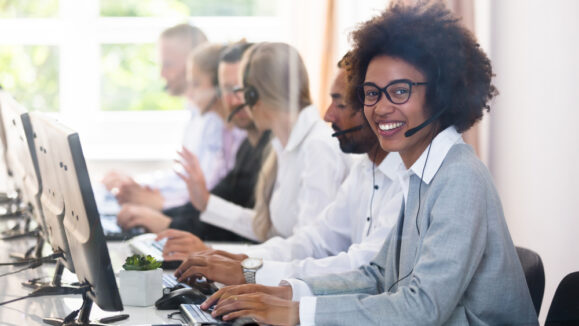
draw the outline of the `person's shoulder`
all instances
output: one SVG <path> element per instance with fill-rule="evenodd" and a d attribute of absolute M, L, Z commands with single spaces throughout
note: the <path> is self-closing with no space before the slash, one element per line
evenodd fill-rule
<path fill-rule="evenodd" d="M 490 174 L 487 168 L 477 156 L 470 145 L 463 143 L 459 143 L 452 146 L 448 152 L 437 174 L 440 179 L 448 179 L 446 178 L 460 179 L 471 184 L 474 186 L 485 183 L 491 179 Z"/>

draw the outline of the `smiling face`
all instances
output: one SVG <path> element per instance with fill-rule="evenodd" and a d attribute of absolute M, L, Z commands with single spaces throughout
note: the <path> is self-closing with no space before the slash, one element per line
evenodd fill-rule
<path fill-rule="evenodd" d="M 381 147 L 387 152 L 399 152 L 406 167 L 409 168 L 418 158 L 427 147 L 432 137 L 432 129 L 436 127 L 435 123 L 428 125 L 410 137 L 406 137 L 404 133 L 410 129 L 416 127 L 429 118 L 425 102 L 426 86 L 414 86 L 407 102 L 403 104 L 393 104 L 382 94 L 379 101 L 371 106 L 364 106 L 364 112 L 372 129 L 377 136 Z M 373 57 L 368 66 L 364 82 L 376 84 L 379 88 L 383 88 L 393 81 L 406 79 L 415 82 L 426 82 L 425 76 L 415 67 L 403 60 L 384 55 Z"/>

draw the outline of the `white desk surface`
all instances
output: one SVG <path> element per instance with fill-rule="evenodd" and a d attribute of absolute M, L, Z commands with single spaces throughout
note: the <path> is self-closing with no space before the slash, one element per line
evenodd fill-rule
<path fill-rule="evenodd" d="M 74 310 L 79 309 L 82 303 L 81 295 L 67 295 L 65 296 L 50 296 L 26 299 L 5 305 L 0 307 L 0 325 L 13 325 L 17 326 L 32 325 L 47 325 L 41 320 L 46 317 L 64 317 Z M 125 306 L 123 312 L 109 312 L 103 311 L 94 304 L 92 310 L 90 319 L 93 320 L 121 313 L 131 315 L 128 319 L 110 325 L 180 324 L 179 320 L 171 320 L 167 316 L 172 310 L 156 310 L 154 306 L 146 307 L 133 307 Z M 40 277 L 50 280 L 54 270 L 55 264 L 44 264 L 38 268 L 3 277 L 0 277 L 0 302 L 27 295 L 31 290 L 22 286 L 21 282 Z M 35 242 L 31 238 L 6 241 L 0 239 L 0 262 L 7 262 L 12 261 L 8 255 L 12 252 L 23 252 Z M 111 242 L 108 246 L 113 268 L 116 273 L 120 270 L 125 258 L 131 254 L 127 244 L 120 242 Z M 63 282 L 72 282 L 76 281 L 75 275 L 65 270 L 63 277 Z M 0 266 L 0 274 L 16 270 L 22 267 Z M 0 220 L 0 230 L 4 230 L 7 222 Z M 177 314 L 176 319 L 181 317 Z"/>

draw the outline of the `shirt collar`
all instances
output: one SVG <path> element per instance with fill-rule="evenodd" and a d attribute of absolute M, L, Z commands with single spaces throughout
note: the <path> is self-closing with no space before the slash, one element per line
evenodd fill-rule
<path fill-rule="evenodd" d="M 391 180 L 395 180 L 399 172 L 399 170 L 403 164 L 402 160 L 400 156 L 397 152 L 390 152 L 383 160 L 379 165 L 378 168 L 383 174 Z"/>
<path fill-rule="evenodd" d="M 442 164 L 446 155 L 452 146 L 457 143 L 463 143 L 461 134 L 457 132 L 456 128 L 454 126 L 450 126 L 438 134 L 432 141 L 430 147 L 430 152 L 428 155 L 429 148 L 427 147 L 415 163 L 411 167 L 408 172 L 412 172 L 418 176 L 427 184 L 429 184 Z M 425 169 L 424 166 L 425 162 L 427 163 Z M 427 154 L 429 159 L 426 161 Z"/>

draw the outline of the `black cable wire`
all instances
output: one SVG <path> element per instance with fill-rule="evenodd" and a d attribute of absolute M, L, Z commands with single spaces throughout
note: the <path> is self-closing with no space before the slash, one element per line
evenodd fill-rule
<path fill-rule="evenodd" d="M 37 262 L 32 264 L 31 264 L 24 267 L 15 271 L 9 272 L 2 274 L 0 274 L 0 277 L 2 277 L 18 273 L 26 270 L 29 269 L 35 268 L 41 265 L 41 263 Z"/>
<path fill-rule="evenodd" d="M 2 263 L 0 263 L 0 266 L 17 266 L 29 264 L 43 263 L 51 261 L 55 259 L 63 257 L 63 253 L 62 252 L 58 252 L 52 254 L 48 256 L 43 257 L 34 259 L 26 259 L 14 262 Z"/>
<path fill-rule="evenodd" d="M 428 146 L 427 155 L 425 159 L 425 162 L 422 169 L 418 192 L 418 207 L 415 220 L 416 229 L 419 236 L 420 238 L 420 230 L 418 224 L 418 218 L 420 209 L 421 197 L 421 186 L 423 181 L 425 170 L 428 160 L 433 140 L 436 134 L 433 132 L 437 129 L 435 128 L 431 129 L 433 130 L 430 142 Z M 400 278 L 391 285 L 386 292 L 390 292 L 391 289 L 397 284 L 411 275 L 414 269 L 414 265 L 412 268 L 404 277 Z"/>
<path fill-rule="evenodd" d="M 375 179 L 375 168 L 376 164 L 375 162 L 377 157 L 379 146 L 377 143 L 376 148 L 374 153 L 374 157 L 372 161 L 372 191 L 370 200 L 370 204 L 369 221 L 370 223 L 368 227 L 366 236 L 369 236 L 370 231 L 371 231 L 373 220 L 373 202 L 375 193 L 378 187 L 376 184 Z"/>

